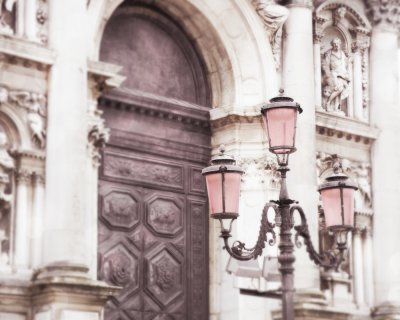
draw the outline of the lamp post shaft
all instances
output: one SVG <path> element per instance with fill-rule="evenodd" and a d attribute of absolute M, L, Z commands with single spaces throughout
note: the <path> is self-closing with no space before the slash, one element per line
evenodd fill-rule
<path fill-rule="evenodd" d="M 282 276 L 282 319 L 287 320 L 294 320 L 294 267 L 293 265 L 295 261 L 294 250 L 294 245 L 292 239 L 293 218 L 290 212 L 290 206 L 293 201 L 289 199 L 286 183 L 286 173 L 289 169 L 287 167 L 283 167 L 278 170 L 281 172 L 281 185 L 278 210 L 281 217 L 280 234 L 279 251 L 278 261 L 280 265 L 279 270 Z"/>

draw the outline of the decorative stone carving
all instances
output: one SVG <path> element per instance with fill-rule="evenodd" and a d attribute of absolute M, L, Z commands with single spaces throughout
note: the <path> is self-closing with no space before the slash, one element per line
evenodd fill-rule
<path fill-rule="evenodd" d="M 103 197 L 102 217 L 113 227 L 131 228 L 139 222 L 138 214 L 137 201 L 129 194 L 113 191 Z"/>
<path fill-rule="evenodd" d="M 346 7 L 341 6 L 334 10 L 333 15 L 333 23 L 336 27 L 344 18 L 346 13 Z"/>
<path fill-rule="evenodd" d="M 277 170 L 278 166 L 275 158 L 268 158 L 264 157 L 256 159 L 252 158 L 245 158 L 237 159 L 237 164 L 243 168 L 244 172 L 242 176 L 242 180 L 246 186 L 262 185 L 266 184 L 270 189 L 280 189 L 280 174 Z"/>
<path fill-rule="evenodd" d="M 341 109 L 342 101 L 348 97 L 350 80 L 349 75 L 347 54 L 341 49 L 341 40 L 338 38 L 334 38 L 331 42 L 331 49 L 325 51 L 322 66 L 324 83 L 323 86 L 323 106 L 327 111 L 339 113 L 344 115 L 344 113 Z"/>
<path fill-rule="evenodd" d="M 14 23 L 13 14 L 12 14 L 14 6 L 16 2 L 16 0 L 0 0 L 0 34 L 11 35 L 15 34 L 13 29 L 14 29 L 13 25 Z"/>
<path fill-rule="evenodd" d="M 37 29 L 37 37 L 42 44 L 47 44 L 48 40 L 48 4 L 47 0 L 37 0 L 37 9 L 36 13 Z"/>
<path fill-rule="evenodd" d="M 26 109 L 26 120 L 28 125 L 31 132 L 33 142 L 40 148 L 43 149 L 45 148 L 46 140 L 46 118 L 47 114 L 46 105 L 46 98 L 43 94 L 31 92 L 23 91 L 9 91 L 8 94 L 9 99 L 8 99 L 10 103 L 22 108 Z"/>
<path fill-rule="evenodd" d="M 9 243 L 11 216 L 11 204 L 13 196 L 12 193 L 11 178 L 12 180 L 12 172 L 15 166 L 13 158 L 9 154 L 7 150 L 7 137 L 4 132 L 0 132 L 0 267 L 9 264 L 9 255 L 10 243 Z"/>
<path fill-rule="evenodd" d="M 281 56 L 282 34 L 282 27 L 287 19 L 289 14 L 289 10 L 283 6 L 277 5 L 274 0 L 253 0 L 253 4 L 257 12 L 261 18 L 268 36 L 268 39 L 271 45 L 272 50 L 275 62 L 276 69 L 278 70 L 280 67 Z"/>
<path fill-rule="evenodd" d="M 398 32 L 400 29 L 400 2 L 397 0 L 367 0 L 367 13 L 369 17 L 373 24 L 380 27 Z"/>
<path fill-rule="evenodd" d="M 100 164 L 101 156 L 101 151 L 102 149 L 108 141 L 110 136 L 110 130 L 105 127 L 105 123 L 103 119 L 99 116 L 94 118 L 92 122 L 89 126 L 88 133 L 88 149 L 90 154 L 93 161 L 93 165 L 97 168 Z"/>

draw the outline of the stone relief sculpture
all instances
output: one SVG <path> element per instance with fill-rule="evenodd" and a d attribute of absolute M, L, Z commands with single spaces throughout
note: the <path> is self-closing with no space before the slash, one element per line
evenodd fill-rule
<path fill-rule="evenodd" d="M 1 34 L 12 35 L 14 32 L 12 25 L 13 23 L 12 11 L 16 0 L 0 0 L 0 32 Z"/>
<path fill-rule="evenodd" d="M 321 1 L 314 13 L 314 49 L 316 53 L 314 57 L 315 73 L 315 87 L 316 97 L 315 102 L 317 110 L 354 118 L 364 122 L 369 120 L 369 81 L 369 49 L 371 25 L 367 17 L 355 7 L 351 1 L 345 2 Z"/>
<path fill-rule="evenodd" d="M 289 13 L 288 9 L 286 7 L 279 5 L 273 0 L 253 0 L 253 4 L 258 14 L 261 18 L 268 36 L 268 39 L 271 45 L 276 67 L 276 70 L 280 68 L 281 53 L 282 33 L 282 27 L 288 17 Z"/>
<path fill-rule="evenodd" d="M 348 69 L 348 61 L 347 54 L 341 49 L 341 40 L 336 37 L 331 42 L 331 48 L 325 52 L 322 66 L 324 78 L 323 93 L 324 108 L 330 112 L 336 112 L 344 114 L 341 109 L 342 101 L 346 99 L 349 95 L 349 89 L 350 81 Z"/>
<path fill-rule="evenodd" d="M 45 126 L 46 110 L 46 99 L 44 95 L 39 93 L 34 93 L 23 91 L 9 91 L 9 98 L 10 102 L 15 104 L 23 108 L 27 111 L 26 117 L 29 128 L 31 132 L 33 142 L 40 148 L 42 149 L 45 147 L 46 139 L 46 130 Z"/>
<path fill-rule="evenodd" d="M 4 132 L 0 132 L 0 266 L 8 264 L 9 260 L 9 244 L 10 222 L 11 203 L 13 197 L 11 187 L 11 178 L 12 172 L 15 167 L 14 163 L 14 159 L 9 155 L 7 148 L 7 137 Z"/>

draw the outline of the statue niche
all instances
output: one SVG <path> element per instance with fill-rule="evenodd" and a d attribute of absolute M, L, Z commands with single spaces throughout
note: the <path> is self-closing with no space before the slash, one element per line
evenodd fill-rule
<path fill-rule="evenodd" d="M 329 112 L 334 112 L 341 115 L 345 115 L 344 111 L 343 111 L 347 103 L 346 99 L 349 95 L 350 85 L 351 80 L 350 80 L 347 54 L 342 49 L 342 42 L 340 38 L 336 37 L 330 41 L 331 47 L 323 54 L 322 67 L 322 105 L 325 110 Z"/>
<path fill-rule="evenodd" d="M 9 262 L 10 238 L 10 230 L 12 199 L 13 199 L 12 190 L 13 170 L 15 167 L 13 159 L 8 152 L 8 140 L 6 134 L 0 131 L 0 268 L 8 264 Z"/>

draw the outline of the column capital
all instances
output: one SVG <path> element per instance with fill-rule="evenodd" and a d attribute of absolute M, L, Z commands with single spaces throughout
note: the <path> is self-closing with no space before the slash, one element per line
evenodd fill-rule
<path fill-rule="evenodd" d="M 31 172 L 28 170 L 24 169 L 20 169 L 15 172 L 16 179 L 18 184 L 25 183 L 23 184 L 27 184 L 31 183 L 32 179 L 32 172 Z"/>
<path fill-rule="evenodd" d="M 382 30 L 394 32 L 398 33 L 400 30 L 400 13 L 398 9 L 398 1 L 394 0 L 367 0 L 367 12 L 373 25 L 378 28 Z"/>

